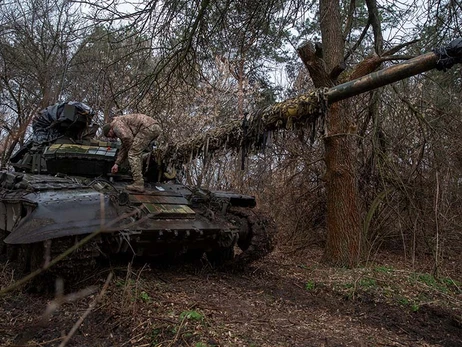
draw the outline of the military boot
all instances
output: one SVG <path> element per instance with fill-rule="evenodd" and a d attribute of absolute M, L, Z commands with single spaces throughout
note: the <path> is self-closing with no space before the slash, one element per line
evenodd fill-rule
<path fill-rule="evenodd" d="M 126 186 L 126 189 L 132 191 L 139 192 L 141 193 L 145 191 L 144 182 L 145 181 L 139 181 L 141 182 L 135 181 L 133 184 L 129 185 Z"/>

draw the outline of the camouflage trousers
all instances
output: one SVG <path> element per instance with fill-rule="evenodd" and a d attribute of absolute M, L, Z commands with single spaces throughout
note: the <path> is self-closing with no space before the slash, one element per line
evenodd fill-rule
<path fill-rule="evenodd" d="M 142 153 L 150 143 L 160 135 L 161 129 L 158 124 L 152 124 L 152 125 L 143 129 L 138 132 L 134 138 L 131 146 L 129 150 L 127 155 L 129 164 L 133 179 L 136 184 L 143 184 L 144 179 L 143 178 L 142 170 L 143 166 L 142 159 Z"/>

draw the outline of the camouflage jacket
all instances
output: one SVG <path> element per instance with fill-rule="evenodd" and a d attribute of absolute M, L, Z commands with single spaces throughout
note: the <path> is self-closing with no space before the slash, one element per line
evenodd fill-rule
<path fill-rule="evenodd" d="M 117 158 L 115 163 L 119 165 L 126 159 L 129 150 L 133 142 L 134 137 L 138 134 L 143 134 L 145 129 L 158 125 L 157 121 L 150 117 L 144 114 L 129 114 L 126 115 L 115 117 L 111 123 L 115 134 L 121 141 L 122 145 L 118 153 Z"/>

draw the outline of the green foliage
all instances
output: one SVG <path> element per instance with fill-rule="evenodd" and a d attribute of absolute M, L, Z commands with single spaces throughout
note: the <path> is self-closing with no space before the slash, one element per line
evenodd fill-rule
<path fill-rule="evenodd" d="M 140 299 L 145 302 L 151 302 L 152 300 L 152 299 L 145 291 L 141 291 L 140 294 Z"/>
<path fill-rule="evenodd" d="M 151 340 L 153 343 L 153 344 L 157 343 L 158 339 L 162 334 L 162 329 L 155 327 L 157 328 L 153 328 L 151 332 Z"/>
<path fill-rule="evenodd" d="M 142 281 L 137 281 L 131 278 L 119 278 L 114 282 L 116 287 L 120 288 L 124 291 L 127 301 L 131 303 L 141 302 L 148 303 L 152 302 L 152 299 L 146 290 L 144 290 L 144 286 Z"/>
<path fill-rule="evenodd" d="M 450 278 L 443 278 L 439 279 L 428 273 L 414 273 L 409 276 L 409 280 L 412 282 L 416 282 L 424 284 L 427 286 L 432 288 L 443 293 L 447 293 L 450 291 L 461 292 L 461 284 L 454 280 Z"/>
<path fill-rule="evenodd" d="M 418 302 L 413 300 L 409 300 L 408 298 L 403 297 L 399 297 L 397 300 L 400 305 L 408 307 L 414 312 L 417 312 L 420 308 L 420 306 Z"/>
<path fill-rule="evenodd" d="M 458 281 L 456 281 L 450 278 L 443 278 L 442 277 L 441 282 L 450 289 L 457 293 L 462 293 L 462 283 Z"/>
<path fill-rule="evenodd" d="M 377 283 L 375 279 L 369 277 L 365 277 L 365 278 L 360 279 L 359 284 L 359 286 L 366 288 L 373 287 L 377 286 Z"/>
<path fill-rule="evenodd" d="M 309 281 L 305 283 L 305 288 L 307 291 L 311 291 L 315 289 L 316 285 L 317 284 L 313 281 Z"/>
<path fill-rule="evenodd" d="M 439 283 L 438 282 L 435 277 L 427 273 L 423 273 L 419 274 L 414 274 L 414 275 L 418 281 L 423 283 L 429 286 L 433 287 L 437 287 Z"/>
<path fill-rule="evenodd" d="M 395 270 L 391 267 L 383 266 L 377 266 L 373 269 L 377 272 L 386 273 L 391 273 Z"/>
<path fill-rule="evenodd" d="M 189 310 L 191 311 L 183 311 L 180 315 L 180 320 L 184 320 L 185 319 L 189 320 L 193 320 L 201 322 L 204 320 L 204 316 L 200 313 L 199 312 L 194 310 Z"/>
<path fill-rule="evenodd" d="M 175 336 L 177 331 L 176 327 L 172 327 L 171 325 L 159 325 L 161 326 L 156 326 L 152 328 L 149 338 L 150 338 L 150 345 L 154 347 L 159 346 L 163 346 L 165 341 L 172 340 Z"/>

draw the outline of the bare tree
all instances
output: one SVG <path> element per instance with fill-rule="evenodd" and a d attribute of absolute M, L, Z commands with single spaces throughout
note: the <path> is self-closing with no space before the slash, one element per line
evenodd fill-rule
<path fill-rule="evenodd" d="M 30 1 L 14 1 L 2 5 L 2 25 L 1 30 L 3 34 L 0 40 L 0 59 L 1 65 L 0 84 L 2 96 L 3 128 L 6 133 L 3 140 L 2 163 L 7 160 L 18 143 L 22 142 L 28 125 L 36 111 L 55 102 L 62 96 L 63 86 L 66 81 L 66 74 L 82 28 L 79 22 L 78 12 L 66 1 L 47 0 L 42 2 Z"/>

